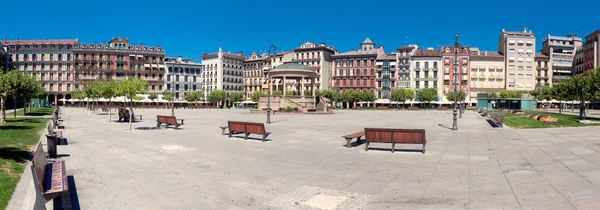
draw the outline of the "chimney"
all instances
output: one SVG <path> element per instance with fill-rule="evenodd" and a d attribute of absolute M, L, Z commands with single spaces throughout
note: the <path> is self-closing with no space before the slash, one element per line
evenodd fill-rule
<path fill-rule="evenodd" d="M 243 53 L 242 52 L 238 52 L 237 55 L 239 56 L 243 56 Z"/>
<path fill-rule="evenodd" d="M 102 44 L 103 48 L 105 46 L 105 42 L 103 40 Z"/>

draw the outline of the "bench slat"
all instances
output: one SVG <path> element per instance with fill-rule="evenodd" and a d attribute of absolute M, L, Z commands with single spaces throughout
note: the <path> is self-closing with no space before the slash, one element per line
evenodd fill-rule
<path fill-rule="evenodd" d="M 351 134 L 343 136 L 341 137 L 344 138 L 356 138 L 361 137 L 365 135 L 365 132 L 363 131 L 359 131 L 361 132 L 358 132 Z"/>

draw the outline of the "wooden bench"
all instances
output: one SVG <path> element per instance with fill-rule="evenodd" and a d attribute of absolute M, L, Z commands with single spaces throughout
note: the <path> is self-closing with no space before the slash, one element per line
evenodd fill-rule
<path fill-rule="evenodd" d="M 118 113 L 119 117 L 119 120 L 117 121 L 121 122 L 123 119 L 123 122 L 128 122 L 130 117 L 129 111 L 125 109 L 119 109 Z"/>
<path fill-rule="evenodd" d="M 63 132 L 61 131 L 56 131 L 54 130 L 52 125 L 50 124 L 52 123 L 48 123 L 47 130 L 48 134 L 51 135 L 56 135 L 58 139 L 62 139 L 63 137 Z"/>
<path fill-rule="evenodd" d="M 226 126 L 221 126 L 218 128 L 222 129 L 222 135 L 225 135 L 225 130 L 229 128 Z"/>
<path fill-rule="evenodd" d="M 36 195 L 42 195 L 45 201 L 46 202 L 68 191 L 68 186 L 66 172 L 65 161 L 59 161 L 49 162 L 44 151 L 41 143 L 39 143 L 33 157 L 31 169 L 32 170 L 34 185 L 36 191 Z"/>
<path fill-rule="evenodd" d="M 265 142 L 267 137 L 272 133 L 270 132 L 266 132 L 265 127 L 263 123 L 248 122 L 232 121 L 228 121 L 229 137 L 230 137 L 234 134 L 241 134 L 241 133 L 245 134 L 245 135 L 244 139 L 247 140 L 249 135 L 252 134 L 257 134 L 262 135 L 262 141 Z"/>
<path fill-rule="evenodd" d="M 422 144 L 423 146 L 422 153 L 425 154 L 425 147 L 426 143 L 425 130 L 423 129 L 403 129 L 381 128 L 366 128 L 364 129 L 366 144 L 365 151 L 368 151 L 369 147 L 369 143 L 392 143 L 392 153 L 394 152 L 396 143 L 403 144 Z"/>
<path fill-rule="evenodd" d="M 481 116 L 485 116 L 484 117 L 488 115 L 488 110 L 484 108 L 482 112 L 481 111 Z"/>
<path fill-rule="evenodd" d="M 495 125 L 499 127 L 503 127 L 503 120 L 504 116 L 500 114 L 496 113 L 494 113 L 490 115 L 490 121 L 495 124 Z"/>
<path fill-rule="evenodd" d="M 356 138 L 357 139 L 356 142 L 359 143 L 360 143 L 361 139 L 365 134 L 364 130 L 359 132 L 343 136 L 341 137 L 344 138 L 346 141 L 346 147 L 352 147 L 351 144 L 352 139 Z"/>
<path fill-rule="evenodd" d="M 179 119 L 180 123 L 178 121 L 175 116 L 169 116 L 157 115 L 157 127 L 160 127 L 161 124 L 165 124 L 166 125 L 165 128 L 168 128 L 170 124 L 171 125 L 175 126 L 175 128 L 176 130 L 179 126 L 184 125 L 184 119 Z"/>

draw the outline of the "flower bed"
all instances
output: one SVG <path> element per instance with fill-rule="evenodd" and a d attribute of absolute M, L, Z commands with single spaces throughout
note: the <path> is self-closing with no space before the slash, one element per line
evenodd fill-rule
<path fill-rule="evenodd" d="M 538 113 L 536 113 L 531 115 L 530 114 L 529 118 L 543 122 L 557 122 L 558 120 L 557 118 L 553 118 L 553 117 L 549 115 L 547 116 L 542 115 Z"/>

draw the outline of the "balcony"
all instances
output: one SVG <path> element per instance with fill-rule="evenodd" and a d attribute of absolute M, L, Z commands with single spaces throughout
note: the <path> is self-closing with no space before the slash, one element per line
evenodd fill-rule
<path fill-rule="evenodd" d="M 125 76 L 113 76 L 112 79 L 115 80 L 124 80 L 128 78 Z"/>
<path fill-rule="evenodd" d="M 557 75 L 553 75 L 552 78 L 554 80 L 565 80 L 570 78 L 570 76 L 563 76 Z"/>
<path fill-rule="evenodd" d="M 98 76 L 80 76 L 80 79 L 83 80 L 94 80 L 98 79 Z"/>
<path fill-rule="evenodd" d="M 496 74 L 496 79 L 501 80 L 502 80 L 504 75 L 500 74 L 498 74 L 497 76 Z"/>
<path fill-rule="evenodd" d="M 489 79 L 495 79 L 495 75 L 489 75 L 489 77 L 488 75 Z"/>
<path fill-rule="evenodd" d="M 479 79 L 484 79 L 487 77 L 483 74 L 480 74 L 479 77 Z"/>
<path fill-rule="evenodd" d="M 144 80 L 149 81 L 159 81 L 159 78 L 157 77 L 145 77 Z"/>

